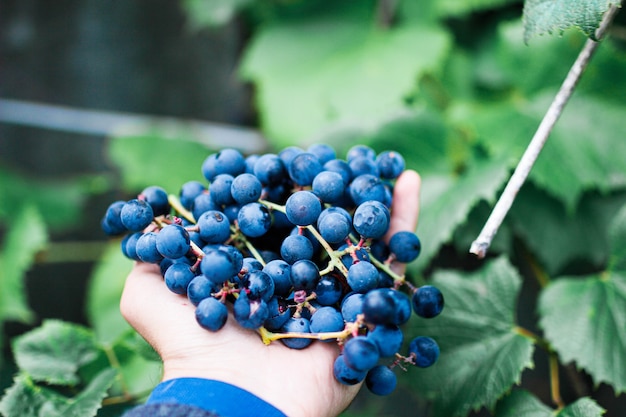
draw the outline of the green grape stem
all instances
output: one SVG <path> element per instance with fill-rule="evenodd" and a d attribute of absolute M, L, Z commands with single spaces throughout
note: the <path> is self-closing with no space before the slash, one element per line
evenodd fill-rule
<path fill-rule="evenodd" d="M 187 220 L 194 224 L 197 223 L 192 213 L 183 207 L 179 199 L 176 195 L 170 194 L 168 196 L 168 201 L 171 207 L 178 213 Z"/>

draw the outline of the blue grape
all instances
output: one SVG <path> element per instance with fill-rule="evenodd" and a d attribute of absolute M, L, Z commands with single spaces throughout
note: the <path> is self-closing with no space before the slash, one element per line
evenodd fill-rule
<path fill-rule="evenodd" d="M 231 188 L 234 178 L 231 174 L 219 174 L 214 178 L 209 187 L 209 193 L 213 202 L 220 206 L 232 204 L 235 201 L 232 196 L 231 192 Z"/>
<path fill-rule="evenodd" d="M 195 198 L 199 195 L 206 191 L 206 186 L 202 183 L 198 181 L 193 180 L 184 183 L 181 187 L 179 194 L 179 199 L 182 206 L 187 210 L 191 210 L 193 206 Z"/>
<path fill-rule="evenodd" d="M 437 316 L 442 312 L 444 305 L 444 300 L 443 295 L 438 288 L 430 285 L 423 285 L 414 292 L 412 298 L 413 309 L 418 316 L 425 318 L 432 318 Z"/>
<path fill-rule="evenodd" d="M 294 157 L 303 152 L 305 151 L 301 148 L 297 146 L 288 146 L 280 151 L 278 154 L 279 158 L 283 161 L 285 167 L 289 166 Z"/>
<path fill-rule="evenodd" d="M 319 159 L 314 154 L 307 152 L 302 152 L 295 156 L 288 165 L 288 172 L 290 177 L 294 183 L 300 186 L 310 186 L 312 183 L 316 175 L 323 171 L 323 167 Z"/>
<path fill-rule="evenodd" d="M 340 283 L 338 279 L 334 276 L 327 274 L 321 277 L 314 291 L 316 295 L 316 301 L 320 303 L 320 305 L 327 306 L 333 305 L 337 303 L 341 298 L 343 291 Z"/>
<path fill-rule="evenodd" d="M 196 319 L 200 326 L 210 331 L 215 332 L 221 329 L 226 323 L 228 315 L 228 311 L 225 305 L 215 298 L 210 297 L 202 300 L 196 307 L 195 314 Z"/>
<path fill-rule="evenodd" d="M 268 310 L 268 318 L 264 321 L 263 326 L 272 331 L 280 331 L 281 327 L 290 319 L 291 315 L 291 311 L 283 298 L 275 295 L 267 302 Z"/>
<path fill-rule="evenodd" d="M 345 160 L 338 159 L 334 159 L 327 162 L 323 165 L 323 170 L 328 171 L 335 172 L 341 175 L 342 179 L 343 179 L 344 187 L 348 185 L 352 180 L 354 176 L 351 169 L 349 165 Z"/>
<path fill-rule="evenodd" d="M 264 235 L 270 229 L 271 223 L 271 216 L 268 209 L 264 206 L 255 202 L 253 203 L 249 203 L 241 207 L 238 216 L 238 222 L 239 228 L 243 234 L 249 237 L 258 237 Z"/>
<path fill-rule="evenodd" d="M 198 231 L 202 240 L 210 244 L 221 244 L 230 238 L 231 231 L 230 230 L 230 222 L 227 216 L 220 211 L 214 210 L 207 210 L 197 220 Z"/>
<path fill-rule="evenodd" d="M 157 234 L 151 231 L 145 233 L 137 240 L 136 247 L 136 251 L 137 255 L 141 261 L 149 263 L 158 263 L 163 259 L 163 255 L 157 250 L 156 239 L 157 241 Z"/>
<path fill-rule="evenodd" d="M 340 312 L 333 307 L 329 306 L 324 306 L 317 309 L 312 315 L 310 321 L 310 331 L 314 333 L 337 332 L 344 329 L 344 322 L 343 317 Z"/>
<path fill-rule="evenodd" d="M 366 157 L 361 156 L 354 158 L 349 161 L 349 165 L 352 171 L 354 178 L 364 174 L 367 174 L 379 177 L 379 170 L 378 166 L 374 160 Z"/>
<path fill-rule="evenodd" d="M 345 322 L 355 322 L 358 315 L 363 313 L 363 294 L 359 293 L 348 293 L 344 298 L 341 304 L 341 312 Z"/>
<path fill-rule="evenodd" d="M 194 199 L 191 211 L 194 218 L 197 219 L 206 211 L 217 211 L 221 210 L 221 207 L 213 201 L 210 193 L 207 191 L 200 194 Z"/>
<path fill-rule="evenodd" d="M 243 173 L 233 179 L 230 191 L 232 197 L 239 205 L 243 205 L 257 201 L 261 197 L 262 189 L 262 182 L 255 176 L 248 173 Z"/>
<path fill-rule="evenodd" d="M 367 371 L 375 366 L 380 358 L 379 352 L 376 344 L 365 336 L 357 336 L 351 338 L 344 344 L 343 353 L 346 365 L 351 368 L 358 371 Z"/>
<path fill-rule="evenodd" d="M 254 167 L 256 163 L 260 157 L 260 155 L 256 154 L 249 154 L 245 159 L 245 163 L 246 167 L 245 169 L 245 173 L 254 174 Z"/>
<path fill-rule="evenodd" d="M 407 263 L 411 262 L 417 258 L 421 251 L 421 242 L 415 233 L 408 231 L 399 231 L 392 235 L 389 242 L 389 251 L 394 254 L 395 258 L 398 262 Z"/>
<path fill-rule="evenodd" d="M 421 368 L 425 368 L 433 365 L 438 360 L 440 353 L 440 348 L 435 340 L 426 336 L 419 336 L 410 341 L 409 348 L 410 355 L 414 357 L 415 365 Z"/>
<path fill-rule="evenodd" d="M 229 224 L 235 224 L 238 218 L 238 216 L 241 206 L 237 204 L 234 204 L 225 206 L 221 211 L 228 218 Z"/>
<path fill-rule="evenodd" d="M 202 172 L 205 178 L 211 183 L 218 174 L 231 174 L 233 177 L 245 172 L 246 166 L 244 157 L 238 150 L 230 148 L 226 148 L 217 153 L 209 155 L 205 160 L 202 166 Z"/>
<path fill-rule="evenodd" d="M 366 293 L 378 286 L 378 280 L 379 272 L 375 265 L 366 261 L 361 261 L 353 264 L 348 270 L 347 279 L 348 284 L 353 291 L 362 293 Z"/>
<path fill-rule="evenodd" d="M 384 151 L 379 154 L 376 158 L 376 163 L 379 169 L 380 174 L 381 178 L 388 179 L 395 179 L 404 171 L 405 167 L 405 163 L 404 159 L 400 153 L 393 151 Z"/>
<path fill-rule="evenodd" d="M 343 198 L 346 188 L 342 177 L 339 173 L 330 171 L 322 171 L 313 179 L 312 186 L 312 191 L 325 203 L 337 203 Z"/>
<path fill-rule="evenodd" d="M 288 198 L 285 204 L 285 210 L 287 217 L 291 223 L 300 226 L 307 226 L 316 222 L 322 210 L 322 205 L 318 197 L 310 191 L 297 191 Z"/>
<path fill-rule="evenodd" d="M 154 213 L 152 208 L 146 201 L 138 199 L 134 199 L 127 201 L 120 211 L 120 219 L 125 228 L 131 231 L 140 231 L 144 229 L 149 225 L 150 225 L 154 218 Z"/>
<path fill-rule="evenodd" d="M 375 343 L 378 348 L 381 357 L 393 357 L 401 348 L 404 338 L 402 330 L 397 325 L 391 324 L 377 324 L 366 336 Z"/>
<path fill-rule="evenodd" d="M 287 171 L 284 163 L 278 155 L 270 154 L 264 154 L 257 160 L 254 166 L 254 174 L 263 185 L 273 186 L 282 182 L 287 177 Z"/>
<path fill-rule="evenodd" d="M 303 317 L 298 318 L 292 317 L 281 327 L 281 332 L 287 332 L 310 333 L 310 321 Z M 288 347 L 294 349 L 302 349 L 308 346 L 312 343 L 313 339 L 305 338 L 299 338 L 285 338 L 280 340 Z"/>
<path fill-rule="evenodd" d="M 353 225 L 356 231 L 363 237 L 377 239 L 385 235 L 389 227 L 390 215 L 388 209 L 381 203 L 377 201 L 366 201 L 357 207 L 354 213 L 353 220 Z"/>
<path fill-rule="evenodd" d="M 203 275 L 196 275 L 189 283 L 187 287 L 187 296 L 191 303 L 197 306 L 202 300 L 206 298 L 211 297 L 211 295 L 219 290 L 220 286 L 214 283 L 205 276 Z"/>
<path fill-rule="evenodd" d="M 271 299 L 274 294 L 274 282 L 268 274 L 260 270 L 254 270 L 247 273 L 244 278 L 245 287 L 248 291 L 248 298 L 251 300 L 256 300 L 261 299 L 267 302 Z"/>
<path fill-rule="evenodd" d="M 138 261 L 141 259 L 137 255 L 136 249 L 137 241 L 144 234 L 141 232 L 136 232 L 134 233 L 129 233 L 122 239 L 121 244 L 121 249 L 123 254 L 128 258 L 134 260 Z"/>
<path fill-rule="evenodd" d="M 163 257 L 173 259 L 179 258 L 184 256 L 190 251 L 190 237 L 188 232 L 183 226 L 176 224 L 170 224 L 163 227 L 158 233 L 156 237 L 156 247 Z"/>
<path fill-rule="evenodd" d="M 331 160 L 336 159 L 336 154 L 334 149 L 330 145 L 326 144 L 320 144 L 312 144 L 307 148 L 306 152 L 314 154 L 318 159 L 322 165 L 327 162 Z"/>
<path fill-rule="evenodd" d="M 371 159 L 375 159 L 376 155 L 375 151 L 370 147 L 362 144 L 358 144 L 351 147 L 348 151 L 345 158 L 349 161 L 358 157 L 365 157 Z"/>
<path fill-rule="evenodd" d="M 386 193 L 387 193 L 385 186 L 377 176 L 369 174 L 361 174 L 363 175 L 356 176 L 349 185 L 349 195 L 357 206 L 366 201 L 373 200 L 381 202 L 386 201 L 387 197 Z"/>
<path fill-rule="evenodd" d="M 333 374 L 336 380 L 343 384 L 348 386 L 355 385 L 363 381 L 367 375 L 367 371 L 358 371 L 353 369 L 346 364 L 344 355 L 339 355 L 335 360 L 333 364 Z"/>
<path fill-rule="evenodd" d="M 202 272 L 209 280 L 215 284 L 221 284 L 230 279 L 239 273 L 240 269 L 237 268 L 234 262 L 232 255 L 227 252 L 222 250 L 213 249 L 207 251 L 203 257 L 200 266 Z"/>
<path fill-rule="evenodd" d="M 270 276 L 274 282 L 274 293 L 284 297 L 288 295 L 292 287 L 290 274 L 291 266 L 285 260 L 277 259 L 269 262 L 261 269 Z"/>
<path fill-rule="evenodd" d="M 101 225 L 102 229 L 106 234 L 111 236 L 120 235 L 128 231 L 122 222 L 120 217 L 121 211 L 124 206 L 127 203 L 121 199 L 110 204 L 107 208 L 104 216 L 101 221 Z"/>
<path fill-rule="evenodd" d="M 382 288 L 377 288 L 366 293 L 363 298 L 363 304 L 362 309 L 366 322 L 373 324 L 385 324 L 392 323 L 395 317 L 395 301 L 391 293 L 392 289 Z"/>
<path fill-rule="evenodd" d="M 242 272 L 247 273 L 249 272 L 263 270 L 264 268 L 263 264 L 255 258 L 251 257 L 245 257 L 244 259 L 243 257 L 243 262 L 241 270 Z"/>
<path fill-rule="evenodd" d="M 164 280 L 167 287 L 174 293 L 182 295 L 186 295 L 188 286 L 196 275 L 191 269 L 189 265 L 185 263 L 173 263 L 166 271 L 164 275 Z"/>
<path fill-rule="evenodd" d="M 153 214 L 155 217 L 169 214 L 171 209 L 168 198 L 167 192 L 162 187 L 156 186 L 149 186 L 142 190 L 140 194 L 139 193 L 139 198 L 144 200 L 151 206 L 153 210 Z"/>
<path fill-rule="evenodd" d="M 397 378 L 392 369 L 384 365 L 378 365 L 367 372 L 365 379 L 365 383 L 370 392 L 377 395 L 383 396 L 391 394 L 395 389 L 397 385 Z"/>
<path fill-rule="evenodd" d="M 336 244 L 345 241 L 348 237 L 352 229 L 352 226 L 349 220 L 347 220 L 345 216 L 338 212 L 334 212 L 318 219 L 318 230 L 323 239 L 332 244 Z"/>
<path fill-rule="evenodd" d="M 309 260 L 300 260 L 291 265 L 290 277 L 294 290 L 305 290 L 309 291 L 314 289 L 317 285 L 320 279 L 319 269 L 316 264 Z"/>
<path fill-rule="evenodd" d="M 262 326 L 263 322 L 269 317 L 269 310 L 266 302 L 262 299 L 253 300 L 249 299 L 245 291 L 241 291 L 233 306 L 233 310 L 234 316 L 237 321 L 242 327 L 255 330 Z"/>
<path fill-rule="evenodd" d="M 309 260 L 313 257 L 314 251 L 313 246 L 308 238 L 302 235 L 296 234 L 285 237 L 281 245 L 280 252 L 282 259 L 288 263 L 291 264 L 299 260 L 305 259 Z"/>
<path fill-rule="evenodd" d="M 412 311 L 412 306 L 411 299 L 404 293 L 400 291 L 393 290 L 388 293 L 394 298 L 395 309 L 394 318 L 392 322 L 397 325 L 401 325 L 405 323 L 410 319 Z"/>

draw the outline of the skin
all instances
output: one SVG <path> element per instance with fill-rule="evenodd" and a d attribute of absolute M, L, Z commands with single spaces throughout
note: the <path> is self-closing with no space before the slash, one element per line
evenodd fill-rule
<path fill-rule="evenodd" d="M 238 325 L 231 315 L 222 329 L 214 333 L 201 328 L 195 320 L 194 307 L 185 297 L 171 293 L 164 284 L 157 265 L 137 262 L 126 281 L 120 304 L 121 311 L 126 320 L 154 347 L 163 360 L 163 380 L 184 377 L 198 377 L 223 381 L 245 389 L 275 406 L 289 416 L 337 416 L 349 405 L 360 389 L 360 385 L 350 386 L 343 385 L 335 380 L 332 369 L 334 361 L 339 353 L 336 343 L 315 342 L 303 350 L 290 349 L 277 341 L 265 346 L 256 332 L 245 329 Z M 416 171 L 406 170 L 397 180 L 395 187 L 390 228 L 386 238 L 401 230 L 415 231 L 419 210 L 419 195 L 421 180 Z M 403 265 L 393 265 L 395 271 L 403 273 Z"/>

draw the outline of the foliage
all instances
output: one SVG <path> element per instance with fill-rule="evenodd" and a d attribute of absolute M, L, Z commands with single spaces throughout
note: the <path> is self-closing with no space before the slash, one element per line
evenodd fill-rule
<path fill-rule="evenodd" d="M 423 247 L 421 257 L 409 267 L 410 279 L 432 282 L 442 289 L 448 305 L 441 316 L 428 322 L 413 318 L 410 331 L 435 337 L 442 348 L 439 362 L 434 368 L 399 375 L 399 393 L 383 399 L 359 396 L 347 416 L 357 407 L 394 412 L 403 403 L 419 404 L 419 415 L 464 416 L 481 409 L 494 416 L 596 416 L 618 412 L 620 397 L 605 405 L 596 388 L 608 385 L 617 395 L 626 391 L 626 269 L 626 166 L 621 115 L 625 113 L 626 46 L 617 39 L 604 40 L 558 123 L 498 235 L 489 258 L 482 263 L 466 254 L 582 45 L 594 32 L 612 1 L 573 0 L 545 1 L 479 0 L 320 2 L 182 0 L 194 30 L 223 25 L 235 17 L 251 31 L 243 50 L 238 75 L 254 87 L 259 126 L 272 148 L 321 142 L 332 144 L 340 153 L 356 143 L 365 143 L 380 151 L 393 148 L 404 154 L 408 167 L 419 171 L 423 180 L 418 231 Z M 0 412 L 9 415 L 95 415 L 104 404 L 139 402 L 158 378 L 159 362 L 151 348 L 131 330 L 119 314 L 118 301 L 130 262 L 119 255 L 119 241 L 113 240 L 95 267 L 88 296 L 89 328 L 53 320 L 11 341 L 19 373 L 0 402 Z M 115 186 L 120 193 L 133 194 L 148 185 L 160 184 L 172 193 L 184 181 L 203 178 L 197 168 L 209 150 L 183 137 L 176 141 L 161 139 L 156 131 L 139 136 L 111 138 L 107 152 L 122 177 L 118 185 L 99 179 L 50 184 L 37 182 L 0 170 L 0 218 L 6 230 L 0 255 L 0 321 L 33 319 L 24 292 L 24 276 L 38 252 L 46 246 L 48 229 L 67 227 L 78 218 L 86 195 Z M 541 351 L 554 356 L 563 368 L 571 363 L 592 381 L 588 396 L 560 398 L 541 390 L 565 375 L 535 365 Z M 524 385 L 524 376 L 532 374 L 546 382 L 539 387 Z"/>

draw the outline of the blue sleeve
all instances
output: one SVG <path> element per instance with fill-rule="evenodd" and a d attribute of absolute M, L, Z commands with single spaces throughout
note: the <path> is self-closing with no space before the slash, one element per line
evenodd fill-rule
<path fill-rule="evenodd" d="M 286 415 L 270 404 L 246 390 L 224 382 L 199 378 L 179 378 L 162 382 L 156 386 L 145 404 L 156 404 L 173 403 L 190 405 L 225 417 L 286 417 Z"/>

